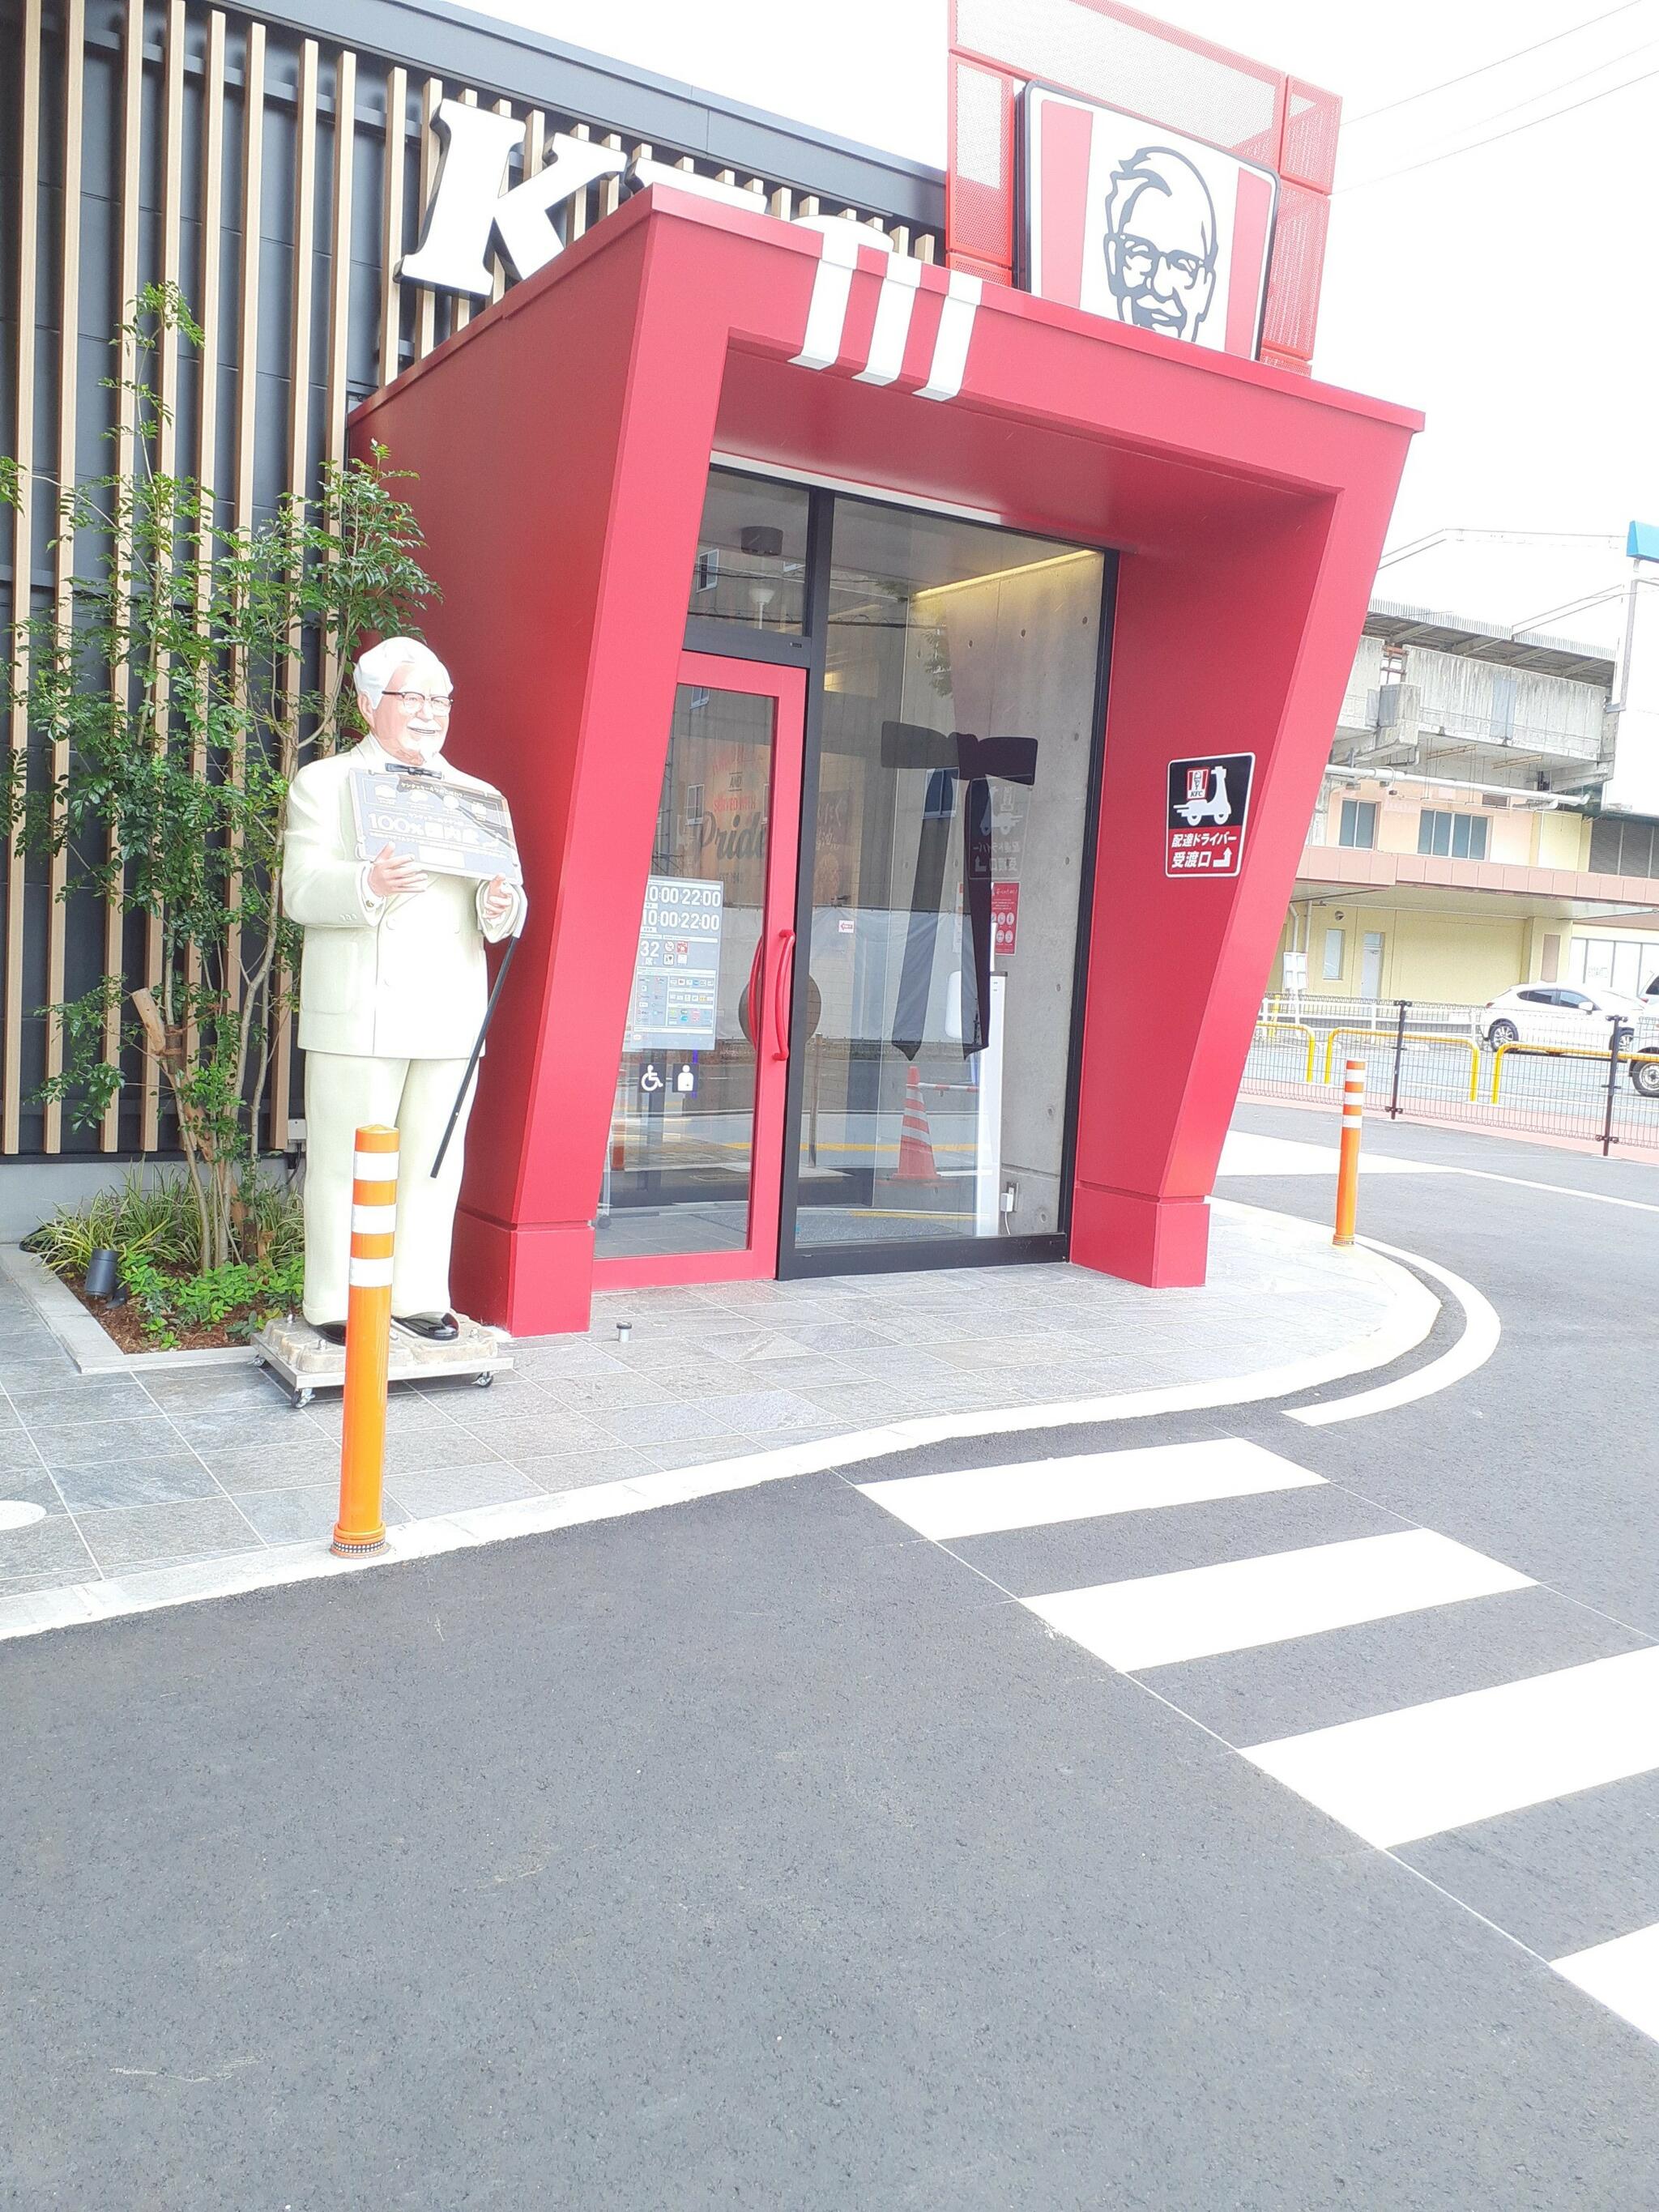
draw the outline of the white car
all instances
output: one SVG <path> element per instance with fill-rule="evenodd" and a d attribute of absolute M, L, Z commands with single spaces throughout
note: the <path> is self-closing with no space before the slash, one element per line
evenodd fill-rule
<path fill-rule="evenodd" d="M 1514 1046 L 1542 1051 L 1607 1052 L 1616 1018 L 1620 1023 L 1620 1049 L 1642 1054 L 1659 1052 L 1659 1009 L 1644 999 L 1558 984 L 1535 983 L 1517 986 L 1486 1004 L 1481 1022 L 1483 1040 L 1492 1050 Z M 1659 1097 L 1659 1060 L 1637 1062 L 1629 1070 L 1632 1084 L 1643 1096 Z"/>

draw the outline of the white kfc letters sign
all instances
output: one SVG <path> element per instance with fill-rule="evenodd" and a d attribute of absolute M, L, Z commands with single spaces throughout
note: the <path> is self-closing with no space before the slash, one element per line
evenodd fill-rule
<path fill-rule="evenodd" d="M 508 163 L 526 137 L 523 121 L 447 98 L 433 117 L 442 149 L 438 174 L 418 247 L 398 264 L 398 281 L 486 301 L 493 289 L 487 258 L 493 244 L 515 279 L 523 280 L 556 258 L 564 244 L 553 219 L 555 210 L 601 177 L 619 176 L 629 193 L 661 183 L 757 216 L 769 214 L 761 194 L 560 132 L 552 135 L 550 156 L 543 169 L 507 190 Z M 815 235 L 820 255 L 797 366 L 822 371 L 839 365 L 860 248 L 886 254 L 874 325 L 856 381 L 879 385 L 905 382 L 918 398 L 947 401 L 960 392 L 982 286 L 980 279 L 963 271 L 935 270 L 897 253 L 884 233 L 839 216 L 797 218 L 792 227 Z M 924 289 L 938 298 L 938 318 L 927 366 L 905 367 L 915 309 Z"/>
<path fill-rule="evenodd" d="M 447 98 L 432 118 L 441 148 L 437 177 L 419 246 L 399 264 L 399 281 L 484 300 L 493 289 L 486 258 L 493 240 L 514 278 L 522 281 L 562 252 L 563 243 L 551 219 L 555 210 L 600 178 L 616 174 L 630 193 L 660 182 L 757 215 L 769 212 L 762 196 L 644 157 L 629 158 L 619 150 L 562 133 L 552 134 L 550 156 L 543 169 L 507 191 L 509 158 L 525 140 L 524 122 Z M 890 244 L 878 232 L 860 228 L 859 242 L 880 247 Z M 823 228 L 842 218 L 814 219 L 808 227 Z"/>
<path fill-rule="evenodd" d="M 513 118 L 446 98 L 432 119 L 442 149 L 437 178 L 419 246 L 399 264 L 399 281 L 486 300 L 493 289 L 485 258 L 493 234 L 514 276 L 522 280 L 560 252 L 562 245 L 550 219 L 554 210 L 604 175 L 619 173 L 628 166 L 621 152 L 561 133 L 553 134 L 551 157 L 544 168 L 510 191 L 504 191 L 509 158 L 524 140 L 526 125 Z"/>

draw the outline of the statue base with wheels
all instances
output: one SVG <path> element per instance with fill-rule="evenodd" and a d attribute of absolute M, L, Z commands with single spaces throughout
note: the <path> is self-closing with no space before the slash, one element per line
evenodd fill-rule
<path fill-rule="evenodd" d="M 425 1382 L 452 1378 L 467 1378 L 478 1387 L 489 1387 L 498 1373 L 510 1370 L 514 1364 L 500 1332 L 458 1314 L 459 1334 L 448 1343 L 428 1343 L 392 1326 L 389 1381 Z M 303 1319 L 296 1316 L 269 1322 L 251 1341 L 254 1360 L 287 1391 L 294 1407 L 304 1407 L 316 1394 L 343 1389 L 345 1369 L 345 1349 L 325 1340 Z"/>

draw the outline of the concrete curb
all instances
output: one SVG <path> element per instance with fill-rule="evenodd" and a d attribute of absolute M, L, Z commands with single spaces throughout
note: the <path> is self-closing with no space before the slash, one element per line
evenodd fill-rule
<path fill-rule="evenodd" d="M 1358 1245 L 1344 1263 L 1372 1277 L 1389 1295 L 1390 1309 L 1382 1324 L 1336 1350 L 1218 1382 L 1170 1385 L 1094 1398 L 915 1419 L 729 1460 L 402 1523 L 388 1531 L 388 1550 L 368 1559 L 338 1559 L 320 1542 L 309 1541 L 0 1599 L 0 1642 L 60 1628 L 342 1575 L 655 1510 L 961 1438 L 1149 1417 L 1285 1397 L 1392 1364 L 1424 1341 L 1440 1311 L 1440 1302 L 1407 1267 Z M 1276 1213 L 1272 1220 L 1325 1247 L 1328 1231 Z M 1266 1210 L 1213 1200 L 1217 1208 L 1252 1214 Z"/>

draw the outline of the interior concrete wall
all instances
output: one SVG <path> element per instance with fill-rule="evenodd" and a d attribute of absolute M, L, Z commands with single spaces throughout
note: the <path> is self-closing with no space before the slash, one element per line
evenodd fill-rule
<path fill-rule="evenodd" d="M 1007 1234 L 1049 1234 L 1060 1226 L 1066 1101 L 1071 1050 L 1074 975 L 1100 638 L 1103 568 L 1098 555 L 1056 559 L 918 597 L 939 617 L 948 653 L 951 709 L 957 726 L 987 735 L 1034 736 L 1039 746 L 1033 787 L 994 786 L 995 877 L 1019 887 L 1016 942 L 1012 953 L 997 953 L 994 965 L 1007 976 L 1001 1130 L 1001 1182 L 1014 1186 L 1014 1206 L 1003 1222 Z"/>

